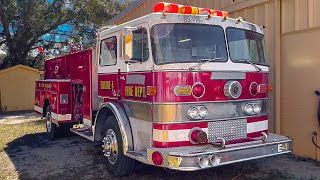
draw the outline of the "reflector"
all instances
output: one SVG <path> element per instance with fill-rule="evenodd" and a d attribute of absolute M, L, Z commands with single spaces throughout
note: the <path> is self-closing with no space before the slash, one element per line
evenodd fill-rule
<path fill-rule="evenodd" d="M 163 161 L 163 158 L 160 152 L 156 151 L 152 153 L 152 160 L 155 165 L 162 165 Z"/>

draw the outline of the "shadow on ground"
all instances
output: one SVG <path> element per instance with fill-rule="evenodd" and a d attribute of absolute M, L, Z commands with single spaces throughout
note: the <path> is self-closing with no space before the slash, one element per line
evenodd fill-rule
<path fill-rule="evenodd" d="M 293 179 L 290 175 L 276 171 L 269 173 L 260 172 L 257 163 L 264 163 L 261 161 L 252 161 L 246 164 L 244 163 L 239 163 L 222 167 L 206 170 L 194 172 L 183 172 L 171 171 L 161 168 L 151 166 L 147 166 L 140 163 L 137 166 L 134 173 L 130 177 L 116 178 L 114 177 L 107 172 L 104 162 L 104 158 L 101 152 L 101 145 L 98 143 L 93 143 L 77 136 L 65 137 L 53 141 L 49 140 L 45 133 L 39 133 L 37 134 L 33 134 L 25 135 L 7 144 L 6 152 L 18 172 L 20 179 L 109 179 L 182 179 L 231 179 L 236 176 L 241 172 L 243 173 L 236 179 L 271 179 Z"/>

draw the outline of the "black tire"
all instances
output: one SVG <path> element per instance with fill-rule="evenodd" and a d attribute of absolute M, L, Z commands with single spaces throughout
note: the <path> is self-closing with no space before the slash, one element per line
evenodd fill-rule
<path fill-rule="evenodd" d="M 123 144 L 119 127 L 115 117 L 113 116 L 111 116 L 107 118 L 106 125 L 106 135 L 109 129 L 113 130 L 116 136 L 118 151 L 117 156 L 115 162 L 112 163 L 109 158 L 110 157 L 106 157 L 106 162 L 107 170 L 112 173 L 117 177 L 126 176 L 130 175 L 133 171 L 135 167 L 135 160 L 128 157 L 124 155 L 123 150 Z"/>
<path fill-rule="evenodd" d="M 46 128 L 48 137 L 52 140 L 56 138 L 61 136 L 61 128 L 57 127 L 57 125 L 56 124 L 52 122 L 51 114 L 51 110 L 49 105 L 46 110 L 46 118 L 45 116 L 46 124 Z"/>

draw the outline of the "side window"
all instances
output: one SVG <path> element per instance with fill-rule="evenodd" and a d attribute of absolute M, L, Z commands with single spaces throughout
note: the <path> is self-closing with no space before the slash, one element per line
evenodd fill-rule
<path fill-rule="evenodd" d="M 101 41 L 100 56 L 100 63 L 99 61 L 100 66 L 102 66 L 115 65 L 117 61 L 117 39 L 114 35 L 113 37 L 108 38 Z"/>
<path fill-rule="evenodd" d="M 141 28 L 143 29 L 136 30 L 132 32 L 133 38 L 133 56 L 132 58 L 133 60 L 146 61 L 149 59 L 149 54 L 148 37 L 147 31 L 145 28 Z"/>

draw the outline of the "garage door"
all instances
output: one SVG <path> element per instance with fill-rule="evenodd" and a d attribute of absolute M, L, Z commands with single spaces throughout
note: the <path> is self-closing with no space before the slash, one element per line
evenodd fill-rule
<path fill-rule="evenodd" d="M 320 90 L 320 30 L 313 31 L 308 31 L 284 35 L 281 38 L 281 134 L 290 136 L 294 141 L 294 145 L 293 147 L 295 154 L 302 156 L 320 160 L 320 149 L 317 149 L 312 143 L 312 132 L 315 131 L 319 134 L 319 123 L 317 119 L 317 113 L 319 97 L 315 96 L 315 90 Z M 318 140 L 318 144 L 320 144 L 320 140 Z"/>

